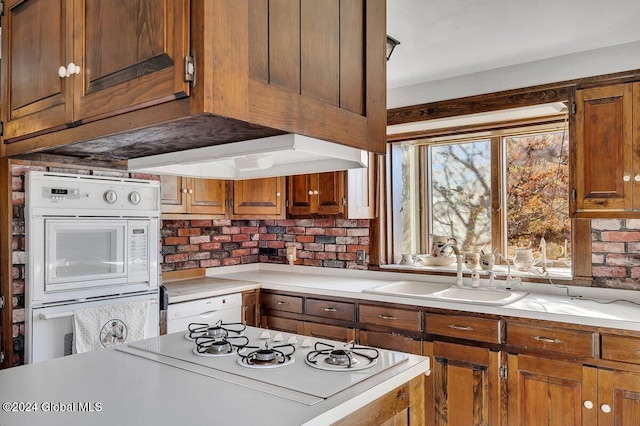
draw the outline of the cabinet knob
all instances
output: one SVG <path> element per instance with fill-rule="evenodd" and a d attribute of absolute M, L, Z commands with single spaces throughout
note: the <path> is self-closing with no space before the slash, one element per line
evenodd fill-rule
<path fill-rule="evenodd" d="M 611 407 L 607 404 L 602 404 L 600 408 L 603 413 L 610 413 L 611 411 Z"/>
<path fill-rule="evenodd" d="M 58 74 L 60 78 L 66 78 L 67 76 L 66 74 L 67 70 L 65 66 L 60 66 L 58 70 Z"/>
<path fill-rule="evenodd" d="M 636 182 L 640 182 L 640 175 L 636 175 L 635 174 L 634 179 Z"/>
<path fill-rule="evenodd" d="M 314 195 L 318 195 L 319 191 L 318 190 L 314 190 L 313 193 Z"/>
<path fill-rule="evenodd" d="M 308 195 L 313 195 L 313 191 L 311 190 L 309 190 L 308 193 Z"/>
<path fill-rule="evenodd" d="M 585 400 L 583 404 L 586 409 L 591 409 L 593 408 L 593 404 L 592 401 L 588 400 Z"/>
<path fill-rule="evenodd" d="M 181 192 L 184 194 L 188 193 L 187 192 L 187 189 L 186 188 L 182 188 Z"/>
<path fill-rule="evenodd" d="M 192 194 L 193 193 L 193 189 L 189 189 L 188 188 L 187 193 Z"/>
<path fill-rule="evenodd" d="M 276 192 L 276 196 L 279 197 L 281 196 L 281 193 L 280 192 Z"/>
<path fill-rule="evenodd" d="M 624 174 L 623 179 L 625 182 L 629 182 L 631 179 L 630 175 L 625 175 Z"/>
<path fill-rule="evenodd" d="M 77 65 L 72 62 L 68 64 L 67 71 L 67 76 L 69 76 L 75 74 L 77 74 L 76 75 L 80 73 L 80 66 Z"/>

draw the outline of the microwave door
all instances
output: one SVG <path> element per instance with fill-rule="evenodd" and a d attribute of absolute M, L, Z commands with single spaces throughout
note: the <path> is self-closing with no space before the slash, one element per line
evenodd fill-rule
<path fill-rule="evenodd" d="M 108 284 L 116 280 L 122 280 L 127 274 L 127 263 L 126 244 L 127 220 L 101 220 L 71 219 L 69 220 L 49 220 L 45 221 L 46 246 L 45 251 L 45 292 L 76 289 Z"/>

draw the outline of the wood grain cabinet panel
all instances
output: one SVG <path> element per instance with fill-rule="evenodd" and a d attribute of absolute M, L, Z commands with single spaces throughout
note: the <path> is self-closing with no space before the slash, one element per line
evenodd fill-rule
<path fill-rule="evenodd" d="M 303 310 L 303 297 L 283 295 L 270 293 L 263 293 L 261 296 L 261 300 L 263 309 L 302 314 Z"/>
<path fill-rule="evenodd" d="M 423 355 L 431 359 L 431 375 L 426 378 L 425 401 L 427 424 L 456 426 L 461 425 L 500 425 L 500 380 L 499 376 L 500 360 L 501 353 L 482 348 L 439 342 L 425 342 Z"/>
<path fill-rule="evenodd" d="M 345 182 L 344 178 L 345 172 L 327 172 L 325 173 L 320 173 L 292 176 L 288 177 L 288 203 L 287 212 L 289 216 L 336 215 L 343 215 L 345 211 L 346 200 L 345 197 Z"/>
<path fill-rule="evenodd" d="M 576 149 L 571 151 L 575 156 L 570 159 L 574 172 L 572 182 L 574 189 L 574 198 L 571 209 L 577 217 L 619 217 L 622 212 L 640 213 L 640 128 L 637 124 L 640 120 L 640 82 L 576 90 L 576 116 L 575 123 Z"/>
<path fill-rule="evenodd" d="M 27 0 L 6 2 L 3 20 L 3 43 L 2 60 L 4 137 L 9 140 L 44 131 L 50 131 L 172 100 L 189 95 L 189 85 L 184 80 L 184 60 L 189 45 L 188 26 L 188 2 L 168 0 L 131 0 L 114 7 L 111 3 L 94 0 Z M 65 67 L 62 72 L 59 76 L 59 67 Z M 40 30 L 32 31 L 35 24 Z"/>
<path fill-rule="evenodd" d="M 234 181 L 232 183 L 232 207 L 231 218 L 238 219 L 244 218 L 265 219 L 277 219 L 285 217 L 284 187 L 285 177 L 272 177 L 274 178 L 253 179 Z"/>
<path fill-rule="evenodd" d="M 306 298 L 305 307 L 305 313 L 308 315 L 323 318 L 354 322 L 355 320 L 355 303 L 345 302 L 341 302 L 312 298 Z"/>
<path fill-rule="evenodd" d="M 358 340 L 361 345 L 414 354 L 418 355 L 422 355 L 422 341 L 395 334 L 386 333 L 363 330 L 358 330 L 357 334 Z"/>
<path fill-rule="evenodd" d="M 397 329 L 412 331 L 422 331 L 421 315 L 420 311 L 362 304 L 359 304 L 359 322 L 367 324 L 379 325 Z"/>
<path fill-rule="evenodd" d="M 591 358 L 595 357 L 595 333 L 590 331 L 575 330 L 563 328 L 528 325 L 507 321 L 506 340 L 507 347 L 523 350 L 530 349 L 547 352 L 553 352 L 567 357 L 584 358 Z"/>
<path fill-rule="evenodd" d="M 226 212 L 226 182 L 222 180 L 189 178 L 177 176 L 170 176 L 166 175 L 161 177 L 161 209 L 162 213 L 194 214 L 224 216 Z"/>
<path fill-rule="evenodd" d="M 304 334 L 304 322 L 292 319 L 273 316 L 269 316 L 263 315 L 262 317 L 261 324 L 263 328 L 291 333 L 294 334 Z"/>
<path fill-rule="evenodd" d="M 508 355 L 508 425 L 597 425 L 598 413 L 597 407 L 598 401 L 597 376 L 598 372 L 595 368 L 585 367 L 580 363 L 546 359 L 538 357 L 532 357 L 524 355 Z M 588 401 L 593 405 L 589 410 L 584 404 Z"/>
<path fill-rule="evenodd" d="M 500 320 L 489 319 L 457 315 L 447 315 L 427 313 L 425 323 L 425 329 L 428 334 L 457 338 L 490 343 L 500 343 L 500 332 L 501 334 Z"/>
<path fill-rule="evenodd" d="M 603 426 L 607 425 L 616 426 L 636 425 L 640 424 L 640 374 L 636 373 L 619 370 L 606 370 L 602 369 L 598 371 L 598 398 L 592 410 L 597 412 L 598 420 L 597 424 Z"/>
<path fill-rule="evenodd" d="M 311 322 L 305 322 L 303 334 L 307 336 L 332 340 L 343 342 L 348 342 L 356 339 L 356 332 L 354 328 L 345 327 L 326 324 L 322 324 Z"/>
<path fill-rule="evenodd" d="M 602 359 L 640 364 L 640 337 L 621 336 L 606 334 L 601 335 L 601 355 Z"/>

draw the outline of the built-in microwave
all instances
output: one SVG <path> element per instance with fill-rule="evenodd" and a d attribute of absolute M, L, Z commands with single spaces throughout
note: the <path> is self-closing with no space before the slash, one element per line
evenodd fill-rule
<path fill-rule="evenodd" d="M 27 244 L 28 262 L 27 275 L 29 298 L 34 306 L 78 300 L 90 300 L 98 297 L 113 296 L 157 290 L 159 270 L 159 187 L 157 182 L 61 175 L 31 172 L 28 176 L 27 211 Z"/>

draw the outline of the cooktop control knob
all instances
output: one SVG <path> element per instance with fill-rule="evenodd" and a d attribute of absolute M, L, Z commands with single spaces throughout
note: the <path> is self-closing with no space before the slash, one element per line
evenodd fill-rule
<path fill-rule="evenodd" d="M 109 204 L 114 204 L 117 200 L 117 195 L 115 191 L 113 190 L 108 190 L 104 193 L 103 197 L 105 201 Z"/>
<path fill-rule="evenodd" d="M 132 191 L 128 196 L 129 202 L 134 205 L 138 205 L 139 204 L 141 200 L 141 196 L 140 195 L 137 191 Z"/>

